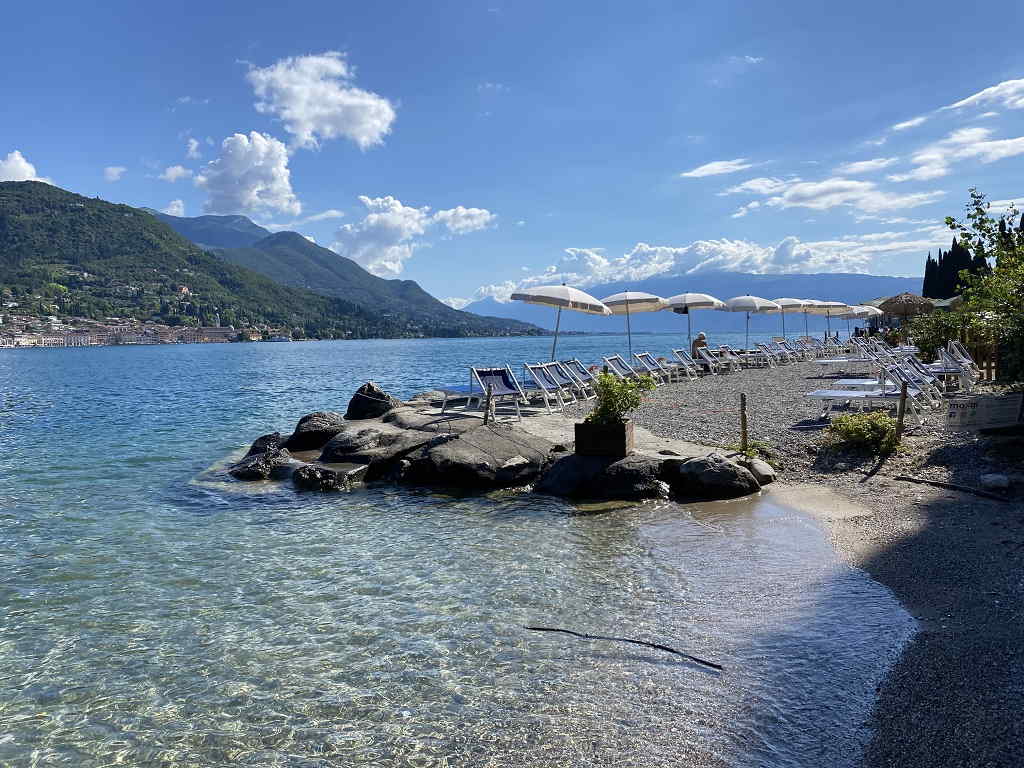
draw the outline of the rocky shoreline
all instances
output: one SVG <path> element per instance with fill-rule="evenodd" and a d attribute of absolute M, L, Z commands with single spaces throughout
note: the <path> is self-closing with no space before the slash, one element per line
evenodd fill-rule
<path fill-rule="evenodd" d="M 582 500 L 639 500 L 651 498 L 672 498 L 682 501 L 731 499 L 757 492 L 776 477 L 767 463 L 689 443 L 670 443 L 671 447 L 643 447 L 624 458 L 576 455 L 571 440 L 572 421 L 560 415 L 551 418 L 539 413 L 525 417 L 521 423 L 486 422 L 477 414 L 464 411 L 440 413 L 441 392 L 426 392 L 402 403 L 369 381 L 355 393 L 345 414 L 326 410 L 302 416 L 291 434 L 269 433 L 256 439 L 245 456 L 227 471 L 234 479 L 246 481 L 290 481 L 303 490 L 336 491 L 365 482 L 386 482 L 473 492 L 529 486 L 537 493 Z"/>

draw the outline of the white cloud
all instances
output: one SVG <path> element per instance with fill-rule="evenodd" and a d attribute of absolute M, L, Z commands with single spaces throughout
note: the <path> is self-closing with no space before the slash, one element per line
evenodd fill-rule
<path fill-rule="evenodd" d="M 519 220 L 515 223 L 517 227 L 522 227 L 526 226 L 527 221 L 523 220 Z"/>
<path fill-rule="evenodd" d="M 186 157 L 190 159 L 199 159 L 201 156 L 201 152 L 199 151 L 200 143 L 195 137 L 188 137 L 186 145 Z"/>
<path fill-rule="evenodd" d="M 916 127 L 924 123 L 929 118 L 926 116 L 920 116 L 898 123 L 892 126 L 892 130 L 897 131 L 901 131 Z"/>
<path fill-rule="evenodd" d="M 854 175 L 868 173 L 888 167 L 898 162 L 898 158 L 892 157 L 887 158 L 877 158 L 869 160 L 850 162 L 839 166 L 835 169 L 835 173 L 842 175 Z"/>
<path fill-rule="evenodd" d="M 977 158 L 983 163 L 989 164 L 1006 158 L 1024 154 L 1024 136 L 1010 139 L 991 139 L 992 129 L 980 127 L 971 127 L 957 130 L 944 139 L 925 146 L 913 154 L 911 158 L 916 167 L 907 173 L 889 175 L 888 180 L 895 182 L 927 180 L 946 176 L 950 171 L 951 164 L 964 159 Z"/>
<path fill-rule="evenodd" d="M 741 218 L 745 216 L 753 210 L 761 207 L 761 202 L 756 200 L 739 207 L 731 216 L 731 218 Z"/>
<path fill-rule="evenodd" d="M 493 82 L 483 82 L 477 85 L 477 91 L 481 93 L 502 93 L 510 91 L 509 87 L 501 83 Z"/>
<path fill-rule="evenodd" d="M 875 213 L 915 207 L 932 202 L 944 195 L 942 191 L 908 194 L 894 194 L 881 190 L 872 182 L 836 177 L 816 182 L 800 182 L 790 185 L 782 193 L 767 200 L 765 204 L 770 207 L 783 208 L 803 207 L 815 210 L 826 210 L 839 206 L 848 206 L 863 212 Z"/>
<path fill-rule="evenodd" d="M 398 199 L 390 196 L 375 198 L 360 195 L 359 199 L 369 211 L 362 221 L 340 227 L 335 234 L 335 242 L 330 246 L 332 250 L 355 261 L 375 275 L 392 277 L 402 273 L 405 263 L 422 244 L 415 239 L 424 234 L 431 222 L 428 207 L 417 208 L 403 205 Z"/>
<path fill-rule="evenodd" d="M 1019 213 L 1024 202 L 1024 195 L 1014 198 L 989 201 L 989 213 L 996 215 L 1005 214 L 1012 205 Z"/>
<path fill-rule="evenodd" d="M 977 116 L 979 119 L 997 117 L 1000 113 L 993 111 L 988 111 L 981 114 Z"/>
<path fill-rule="evenodd" d="M 442 302 L 457 310 L 461 310 L 475 299 L 467 298 L 449 297 L 447 298 L 441 299 Z"/>
<path fill-rule="evenodd" d="M 198 98 L 186 95 L 177 98 L 177 103 L 182 105 L 191 104 L 199 104 L 204 105 L 210 102 L 210 98 Z"/>
<path fill-rule="evenodd" d="M 1004 81 L 996 85 L 984 89 L 966 98 L 942 108 L 942 110 L 960 109 L 965 107 L 994 104 L 1009 109 L 1024 109 L 1024 79 L 1018 79 Z"/>
<path fill-rule="evenodd" d="M 105 181 L 112 183 L 120 180 L 123 176 L 127 169 L 123 166 L 108 166 L 104 168 L 103 173 Z"/>
<path fill-rule="evenodd" d="M 716 194 L 720 196 L 732 194 L 747 194 L 766 195 L 778 193 L 791 184 L 800 180 L 798 179 L 783 180 L 779 178 L 769 177 L 761 177 L 750 179 Z"/>
<path fill-rule="evenodd" d="M 689 178 L 695 178 L 732 173 L 747 169 L 753 167 L 753 164 L 748 162 L 746 158 L 739 158 L 732 160 L 723 160 L 710 162 L 686 172 L 680 173 L 680 177 Z"/>
<path fill-rule="evenodd" d="M 495 223 L 497 216 L 488 210 L 479 208 L 466 208 L 460 205 L 452 209 L 438 211 L 434 216 L 434 220 L 445 225 L 449 231 L 455 234 L 463 234 L 483 229 Z"/>
<path fill-rule="evenodd" d="M 736 63 L 742 63 L 751 65 L 755 65 L 764 62 L 764 57 L 758 57 L 749 55 L 739 56 L 740 57 L 734 56 L 730 59 Z"/>
<path fill-rule="evenodd" d="M 361 221 L 344 225 L 336 230 L 335 240 L 329 248 L 355 261 L 372 273 L 380 276 L 393 277 L 402 273 L 405 263 L 417 249 L 428 246 L 423 238 L 432 227 L 443 226 L 453 235 L 462 235 L 485 228 L 496 220 L 496 215 L 485 209 L 460 206 L 431 214 L 428 206 L 418 207 L 407 206 L 392 196 L 373 198 L 360 195 L 359 200 L 367 208 L 367 214 Z"/>
<path fill-rule="evenodd" d="M 827 241 L 802 241 L 794 236 L 785 237 L 775 245 L 766 245 L 744 240 L 699 240 L 684 246 L 658 246 L 640 242 L 619 258 L 609 258 L 601 248 L 568 248 L 558 262 L 521 279 L 481 286 L 472 296 L 473 301 L 489 297 L 507 302 L 511 293 L 532 286 L 564 281 L 583 288 L 611 282 L 634 282 L 653 277 L 661 278 L 691 276 L 713 271 L 726 271 L 760 274 L 777 274 L 839 272 L 866 273 L 878 257 L 902 254 L 917 254 L 948 244 L 948 231 L 940 224 L 906 232 L 885 232 L 854 235 Z M 461 308 L 468 300 L 454 299 Z"/>
<path fill-rule="evenodd" d="M 168 203 L 168 205 L 161 211 L 164 213 L 172 216 L 181 217 L 185 216 L 185 206 L 183 200 L 179 199 L 174 199 Z"/>
<path fill-rule="evenodd" d="M 12 150 L 0 163 L 0 181 L 39 181 L 47 183 L 53 183 L 47 178 L 38 176 L 34 165 L 27 160 L 19 150 Z"/>
<path fill-rule="evenodd" d="M 301 223 L 306 223 L 341 218 L 345 216 L 345 212 L 335 209 L 329 209 L 322 212 L 305 217 Z"/>
<path fill-rule="evenodd" d="M 377 94 L 353 86 L 354 71 L 341 52 L 329 51 L 321 54 L 285 58 L 266 68 L 250 67 L 247 78 L 259 100 L 254 105 L 259 112 L 274 115 L 282 120 L 286 131 L 293 135 L 293 146 L 312 148 L 319 146 L 321 141 L 341 137 L 349 138 L 364 150 L 382 143 L 396 117 L 395 109 L 389 100 Z"/>
<path fill-rule="evenodd" d="M 282 142 L 268 135 L 253 131 L 248 135 L 237 133 L 222 140 L 218 158 L 209 162 L 196 174 L 195 184 L 206 190 L 209 196 L 203 210 L 208 213 L 257 213 L 265 211 L 277 211 L 295 216 L 301 213 L 301 205 L 291 188 L 287 149 Z"/>
<path fill-rule="evenodd" d="M 170 183 L 173 183 L 182 178 L 187 178 L 193 176 L 193 171 L 179 164 L 177 164 L 166 168 L 163 173 L 160 174 L 159 178 Z"/>

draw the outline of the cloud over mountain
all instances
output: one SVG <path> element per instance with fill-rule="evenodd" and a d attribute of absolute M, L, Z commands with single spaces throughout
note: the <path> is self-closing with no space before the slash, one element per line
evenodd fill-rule
<path fill-rule="evenodd" d="M 224 139 L 217 158 L 209 162 L 196 174 L 195 185 L 207 191 L 209 196 L 204 206 L 205 213 L 260 213 L 273 210 L 295 216 L 301 213 L 302 206 L 292 190 L 287 149 L 282 142 L 268 135 L 253 131 L 248 135 L 237 133 Z"/>

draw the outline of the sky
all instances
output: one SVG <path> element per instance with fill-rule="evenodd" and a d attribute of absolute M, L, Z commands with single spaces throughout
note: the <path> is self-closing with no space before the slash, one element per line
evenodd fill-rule
<path fill-rule="evenodd" d="M 1024 204 L 1024 9 L 1012 4 L 965 18 L 963 4 L 932 2 L 831 4 L 714 2 L 443 2 L 244 4 L 69 3 L 7 7 L 0 65 L 4 119 L 0 121 L 0 180 L 42 179 L 74 192 L 182 215 L 243 214 L 269 229 L 293 229 L 384 277 L 410 279 L 456 306 L 488 296 L 504 300 L 517 286 L 565 281 L 584 287 L 601 282 L 679 275 L 684 290 L 699 290 L 701 270 L 922 275 L 925 255 L 951 241 L 943 217 L 961 214 L 969 186 L 978 186 L 999 210 L 1014 200 Z"/>

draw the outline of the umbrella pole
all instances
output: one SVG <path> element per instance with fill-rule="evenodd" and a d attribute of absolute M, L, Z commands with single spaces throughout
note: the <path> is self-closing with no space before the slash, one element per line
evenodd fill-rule
<path fill-rule="evenodd" d="M 746 312 L 746 328 L 745 347 L 745 351 L 749 350 L 749 322 L 750 312 Z"/>
<path fill-rule="evenodd" d="M 561 311 L 561 307 L 558 307 L 556 317 L 556 324 L 552 346 L 551 357 L 553 363 L 556 359 L 556 349 L 559 331 Z"/>
<path fill-rule="evenodd" d="M 626 321 L 628 342 L 629 356 L 628 360 L 632 361 L 632 357 L 631 334 L 630 317 L 629 306 L 629 302 L 628 297 L 625 303 L 626 311 Z"/>
<path fill-rule="evenodd" d="M 687 313 L 688 325 L 688 344 L 690 348 L 690 351 L 692 351 L 692 340 L 691 319 L 691 315 L 688 309 Z"/>
<path fill-rule="evenodd" d="M 780 312 L 781 316 L 782 324 L 782 335 L 784 340 L 786 339 L 785 324 L 785 310 L 783 307 Z"/>
<path fill-rule="evenodd" d="M 827 331 L 829 338 L 831 334 L 830 327 L 830 311 L 826 311 L 827 325 Z"/>
<path fill-rule="evenodd" d="M 805 336 L 809 338 L 808 321 L 808 313 L 805 309 L 804 313 L 805 317 Z"/>

